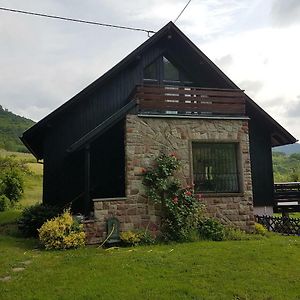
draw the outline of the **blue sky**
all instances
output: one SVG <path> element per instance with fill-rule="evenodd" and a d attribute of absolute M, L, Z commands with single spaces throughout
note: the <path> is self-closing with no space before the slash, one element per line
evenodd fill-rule
<path fill-rule="evenodd" d="M 298 122 L 300 115 L 300 86 L 299 81 L 300 59 L 300 0 L 193 0 L 176 24 L 182 31 L 242 89 L 296 137 L 300 139 L 300 129 Z M 148 38 L 147 34 L 71 23 L 9 13 L 0 11 L 0 104 L 14 112 L 37 121 L 69 99 L 109 69 Z M 96 0 L 81 1 L 77 0 L 0 0 L 0 6 L 78 18 L 158 30 L 168 22 L 174 20 L 187 1 L 183 0 L 142 0 L 138 1 Z"/>

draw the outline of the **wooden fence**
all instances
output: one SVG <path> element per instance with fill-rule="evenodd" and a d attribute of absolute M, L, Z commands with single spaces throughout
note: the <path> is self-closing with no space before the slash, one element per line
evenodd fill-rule
<path fill-rule="evenodd" d="M 260 216 L 256 215 L 255 218 L 256 222 L 263 225 L 265 227 L 270 231 L 276 232 L 288 235 L 299 235 L 300 237 L 300 218 L 279 217 L 269 216 Z"/>
<path fill-rule="evenodd" d="M 158 112 L 156 113 L 171 114 L 186 114 L 216 115 L 245 116 L 245 95 L 242 90 L 232 89 L 214 89 L 194 87 L 174 86 L 145 86 L 137 86 L 136 93 L 136 97 L 139 107 L 140 112 L 149 113 Z"/>

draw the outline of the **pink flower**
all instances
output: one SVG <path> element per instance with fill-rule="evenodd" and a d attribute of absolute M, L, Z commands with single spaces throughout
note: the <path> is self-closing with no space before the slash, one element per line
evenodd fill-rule
<path fill-rule="evenodd" d="M 170 155 L 171 157 L 176 158 L 177 158 L 175 151 L 174 153 L 173 151 Z"/>
<path fill-rule="evenodd" d="M 172 201 L 175 205 L 176 204 L 178 203 L 178 197 L 174 197 Z"/>
<path fill-rule="evenodd" d="M 141 171 L 142 173 L 146 173 L 147 171 L 145 168 L 141 168 Z"/>
<path fill-rule="evenodd" d="M 191 191 L 186 191 L 185 194 L 187 196 L 191 196 L 192 195 Z"/>

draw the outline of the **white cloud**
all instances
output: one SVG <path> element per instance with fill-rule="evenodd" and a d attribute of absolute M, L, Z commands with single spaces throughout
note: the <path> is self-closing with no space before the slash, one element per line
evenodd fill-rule
<path fill-rule="evenodd" d="M 294 135 L 300 137 L 300 130 L 295 122 L 288 117 L 288 108 L 300 93 L 298 79 L 300 45 L 297 41 L 300 34 L 300 26 L 297 15 L 299 5 L 297 0 L 244 0 L 193 0 L 176 24 L 205 54 L 219 65 L 234 82 L 245 88 L 251 97 Z M 37 18 L 13 14 L 0 11 L 0 104 L 19 114 L 38 120 L 74 95 L 97 78 L 147 39 L 147 34 Z M 117 24 L 126 25 L 158 30 L 170 20 L 174 20 L 186 3 L 186 0 L 144 0 L 138 1 L 102 0 L 73 1 L 47 0 L 2 0 L 2 6 Z M 294 7 L 293 13 L 286 7 Z M 294 22 L 287 22 L 290 18 Z"/>

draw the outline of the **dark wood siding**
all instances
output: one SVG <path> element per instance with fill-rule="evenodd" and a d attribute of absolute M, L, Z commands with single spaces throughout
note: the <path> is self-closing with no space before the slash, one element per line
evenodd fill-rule
<path fill-rule="evenodd" d="M 47 132 L 44 139 L 44 158 L 45 168 L 43 200 L 47 203 L 53 203 L 64 204 L 74 201 L 75 205 L 80 211 L 84 189 L 84 155 L 83 151 L 71 154 L 66 151 L 71 145 L 98 125 L 130 101 L 129 97 L 136 86 L 143 83 L 143 69 L 161 55 L 168 53 L 178 65 L 183 66 L 188 76 L 200 87 L 207 87 L 224 88 L 229 87 L 225 80 L 221 80 L 219 75 L 215 74 L 206 63 L 196 61 L 195 54 L 185 46 L 182 40 L 174 40 L 163 37 L 160 41 L 136 57 L 128 66 L 113 77 L 83 96 L 49 122 Z M 100 197 L 124 196 L 124 127 L 119 124 L 111 129 L 91 145 L 91 197 Z"/>
<path fill-rule="evenodd" d="M 273 198 L 274 182 L 273 177 L 271 137 L 269 132 L 267 131 L 265 127 L 256 120 L 252 118 L 249 122 L 250 155 L 251 161 L 252 182 L 253 196 L 254 206 L 273 206 Z"/>

